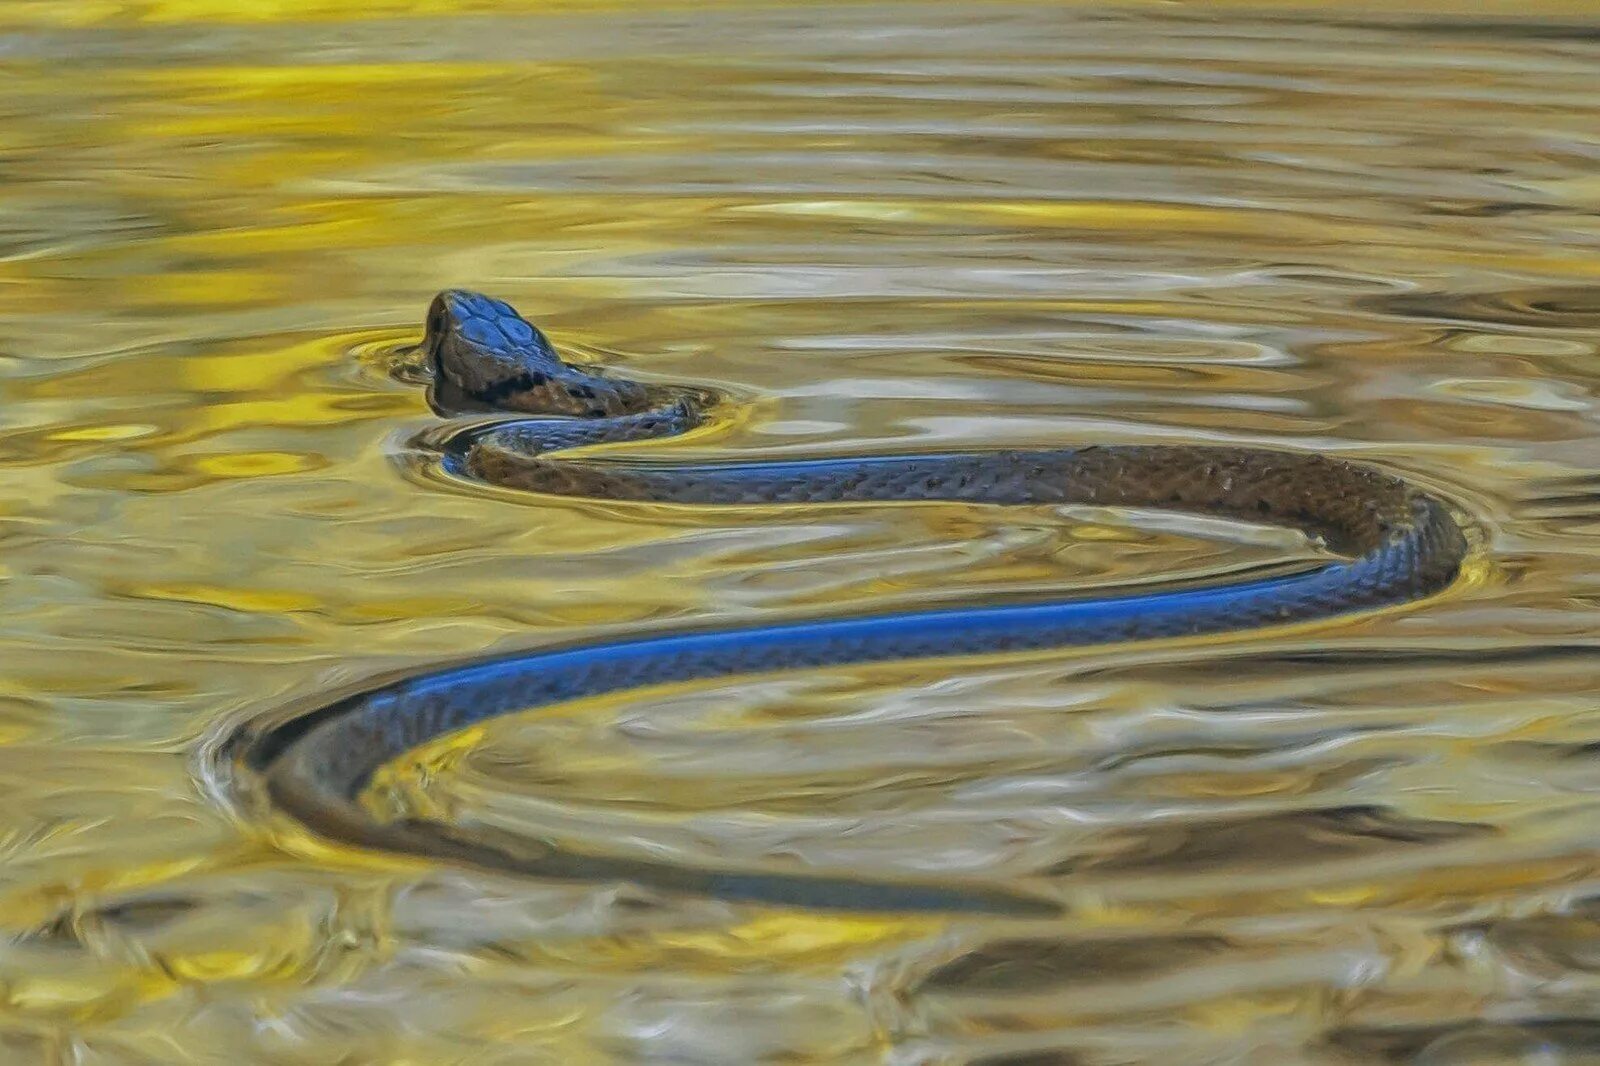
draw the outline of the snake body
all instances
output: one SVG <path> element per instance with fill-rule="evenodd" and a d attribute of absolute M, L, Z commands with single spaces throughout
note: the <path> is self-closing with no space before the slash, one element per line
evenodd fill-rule
<path fill-rule="evenodd" d="M 652 636 L 547 649 L 400 678 L 249 733 L 240 761 L 258 775 L 274 805 L 323 836 L 349 844 L 547 878 L 632 882 L 673 891 L 783 905 L 856 910 L 1050 912 L 1056 905 L 1037 896 L 974 884 L 929 884 L 793 873 L 695 868 L 587 853 L 497 831 L 412 819 L 381 821 L 359 801 L 378 769 L 426 742 L 487 719 L 584 697 L 691 680 L 843 664 L 1080 646 L 1205 634 L 1317 619 L 1405 603 L 1444 589 L 1457 575 L 1467 547 L 1462 530 L 1444 502 L 1401 479 L 1364 465 L 1312 454 L 1230 447 L 1128 445 L 745 463 L 667 464 L 563 455 L 563 450 L 594 443 L 653 439 L 685 432 L 705 416 L 705 394 L 650 386 L 561 361 L 543 334 L 503 302 L 471 292 L 441 292 L 429 310 L 423 349 L 433 369 L 436 404 L 535 415 L 459 433 L 444 450 L 444 463 L 465 476 L 540 493 L 702 505 L 937 500 L 986 505 L 1080 504 L 1164 509 L 1287 525 L 1321 537 L 1342 558 L 1315 569 L 1265 580 L 1127 596 L 933 610 Z"/>

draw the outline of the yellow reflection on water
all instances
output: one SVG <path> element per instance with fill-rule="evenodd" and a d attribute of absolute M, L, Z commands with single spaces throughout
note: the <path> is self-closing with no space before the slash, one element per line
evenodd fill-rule
<path fill-rule="evenodd" d="M 23 1062 L 1300 1062 L 1582 1059 L 1600 1023 L 1600 886 L 1595 869 L 1596 393 L 1596 30 L 1591 3 L 1411 5 L 1402 13 L 1326 4 L 827 4 L 19 2 L 0 9 L 0 754 L 0 1060 Z M 434 290 L 477 287 L 514 300 L 578 360 L 728 391 L 731 403 L 704 432 L 632 454 L 700 461 L 1114 441 L 1227 442 L 1328 452 L 1389 466 L 1447 496 L 1474 525 L 1474 558 L 1449 593 L 1403 612 L 1183 644 L 741 679 L 589 700 L 450 737 L 386 769 L 370 795 L 376 811 L 483 823 L 574 848 L 661 863 L 991 883 L 1059 898 L 1060 919 L 824 913 L 686 897 L 629 885 L 543 882 L 354 852 L 287 826 L 207 774 L 227 726 L 439 661 L 609 635 L 1165 585 L 1310 559 L 1316 548 L 1263 529 L 1097 512 L 919 506 L 697 509 L 534 498 L 430 475 L 413 440 L 432 424 L 411 350 Z"/>

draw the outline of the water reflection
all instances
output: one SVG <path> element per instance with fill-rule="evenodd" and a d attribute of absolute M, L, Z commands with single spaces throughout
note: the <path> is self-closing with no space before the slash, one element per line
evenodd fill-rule
<path fill-rule="evenodd" d="M 1583 4 L 1514 19 L 1100 8 L 998 3 L 675 9 L 159 2 L 14 6 L 0 14 L 0 398 L 0 855 L 0 1057 L 21 1062 L 692 1062 L 1095 1063 L 1588 1061 L 1596 1049 L 1596 548 L 1597 41 Z M 1232 442 L 1318 449 L 1388 465 L 1459 503 L 1481 526 L 1468 579 L 1427 608 L 1270 636 L 941 668 L 883 665 L 616 697 L 503 723 L 394 771 L 382 800 L 654 858 L 1069 883 L 1069 915 L 1051 922 L 803 913 L 676 897 L 628 886 L 536 884 L 340 851 L 251 820 L 205 787 L 197 752 L 221 724 L 393 670 L 557 639 L 1166 581 L 1273 564 L 1299 548 L 1259 530 L 1086 512 L 1017 516 L 946 505 L 700 513 L 473 492 L 406 475 L 405 443 L 433 420 L 416 386 L 393 373 L 434 289 L 463 284 L 512 298 L 578 358 L 732 391 L 739 417 L 658 451 L 722 458 L 1129 440 Z"/>

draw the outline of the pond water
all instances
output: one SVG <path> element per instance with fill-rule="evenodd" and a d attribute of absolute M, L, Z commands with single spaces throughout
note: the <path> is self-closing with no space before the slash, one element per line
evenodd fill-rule
<path fill-rule="evenodd" d="M 0 1058 L 16 1063 L 590 1063 L 1195 1064 L 1600 1062 L 1600 43 L 1589 4 L 1526 5 L 1495 21 L 1433 4 L 1397 17 L 1332 6 L 921 4 L 681 5 L 150 2 L 6 5 L 0 35 Z M 994 661 L 858 667 L 731 681 L 568 704 L 472 733 L 386 775 L 386 800 L 665 863 L 987 881 L 1060 898 L 1062 919 L 818 912 L 671 895 L 635 886 L 532 881 L 338 848 L 233 803 L 206 752 L 230 725 L 367 677 L 557 641 L 1160 584 L 1261 568 L 1305 549 L 1267 529 L 1105 512 L 927 506 L 693 509 L 547 499 L 438 480 L 406 459 L 434 417 L 403 368 L 433 291 L 476 287 L 515 302 L 575 357 L 732 393 L 736 417 L 640 455 L 739 459 L 1120 441 L 1238 443 L 1376 462 L 1448 497 L 1470 518 L 1474 551 L 1460 582 L 1429 602 L 1310 627 Z"/>

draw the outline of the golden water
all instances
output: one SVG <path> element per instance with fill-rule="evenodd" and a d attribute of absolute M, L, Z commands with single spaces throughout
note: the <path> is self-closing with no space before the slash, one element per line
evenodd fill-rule
<path fill-rule="evenodd" d="M 1491 22 L 1462 5 L 1411 5 L 1404 18 L 1320 5 L 815 4 L 802 6 L 407 3 L 11 2 L 0 16 L 0 1061 L 21 1063 L 590 1063 L 1195 1064 L 1600 1062 L 1600 399 L 1600 24 L 1591 3 L 1523 5 Z M 399 459 L 431 417 L 418 388 L 392 373 L 434 289 L 473 286 L 513 300 L 572 352 L 652 378 L 733 389 L 742 416 L 672 453 L 742 458 L 1097 441 L 1224 441 L 1325 451 L 1387 465 L 1454 498 L 1475 522 L 1475 557 L 1457 589 L 1420 607 L 1289 632 L 980 664 L 917 664 L 739 681 L 565 707 L 496 726 L 390 775 L 394 797 L 624 855 L 886 876 L 989 878 L 1066 900 L 1062 921 L 821 914 L 667 896 L 615 885 L 541 884 L 342 851 L 243 815 L 215 786 L 203 750 L 228 723 L 369 675 L 555 640 L 1152 583 L 1261 565 L 1298 548 L 1265 530 L 1100 513 L 1005 512 L 947 506 L 678 510 L 514 497 L 419 477 Z"/>

